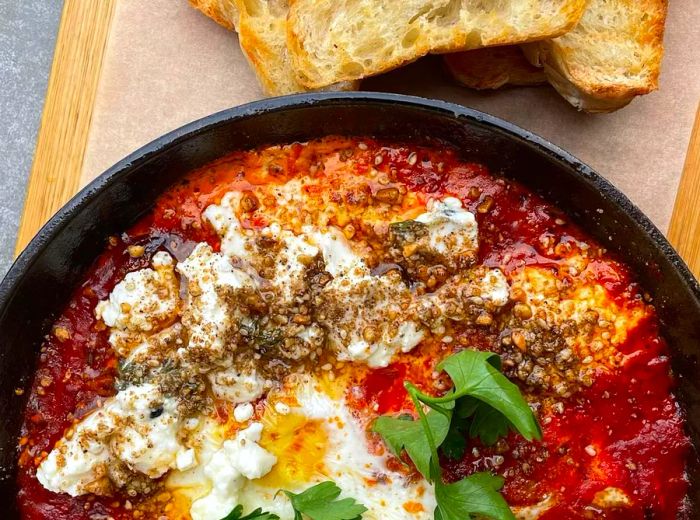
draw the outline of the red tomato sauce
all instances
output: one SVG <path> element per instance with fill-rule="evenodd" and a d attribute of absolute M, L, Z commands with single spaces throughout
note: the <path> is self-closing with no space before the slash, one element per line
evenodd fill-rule
<path fill-rule="evenodd" d="M 503 492 L 511 505 L 528 505 L 555 490 L 564 500 L 544 515 L 542 519 L 612 518 L 675 519 L 687 490 L 685 463 L 689 447 L 681 411 L 671 392 L 674 384 L 668 367 L 667 346 L 659 335 L 656 317 L 652 316 L 637 327 L 623 347 L 627 360 L 619 370 L 600 376 L 593 385 L 567 399 L 564 413 L 543 418 L 544 441 L 530 444 L 511 434 L 498 473 L 507 475 Z M 35 469 L 70 425 L 115 392 L 116 359 L 107 339 L 109 334 L 94 317 L 94 308 L 128 272 L 146 267 L 155 251 L 166 250 L 182 261 L 196 242 L 207 241 L 217 250 L 220 242 L 201 217 L 204 209 L 227 193 L 262 181 L 249 173 L 262 159 L 258 153 L 236 153 L 192 173 L 158 199 L 150 213 L 120 237 L 110 237 L 105 250 L 88 271 L 81 286 L 76 289 L 41 348 L 35 378 L 30 390 L 19 446 L 18 501 L 24 519 L 132 518 L 134 505 L 121 497 L 72 497 L 47 491 L 36 480 Z M 316 154 L 325 154 L 327 161 L 338 161 L 338 150 L 355 147 L 354 164 L 359 174 L 369 169 L 378 154 L 384 159 L 376 168 L 407 184 L 409 188 L 433 196 L 454 195 L 477 216 L 480 233 L 480 263 L 509 272 L 527 264 L 558 269 L 566 252 L 566 242 L 582 240 L 593 243 L 580 228 L 568 222 L 564 213 L 513 181 L 495 177 L 482 165 L 461 161 L 456 153 L 443 147 L 387 146 L 365 139 L 366 148 L 357 149 L 357 142 L 338 137 L 307 145 L 296 144 L 279 150 L 272 164 L 286 178 L 305 173 Z M 407 379 L 418 383 L 433 371 L 438 359 L 420 357 L 427 345 L 387 368 L 367 372 L 351 404 L 358 407 L 371 407 L 378 415 L 411 409 L 402 382 Z M 589 263 L 586 275 L 603 286 L 618 301 L 643 299 L 643 294 L 626 267 L 605 255 Z M 443 461 L 447 480 L 456 480 L 481 469 L 488 458 L 497 454 L 496 448 L 487 448 L 477 446 L 460 461 Z M 632 507 L 603 514 L 587 507 L 596 493 L 610 485 L 629 491 L 634 502 Z M 478 334 L 468 339 L 479 348 L 489 349 L 496 338 Z M 552 255 L 542 245 L 549 239 L 563 246 Z M 144 245 L 144 255 L 132 258 L 129 246 Z M 244 226 L 261 227 L 265 222 L 243 222 Z"/>

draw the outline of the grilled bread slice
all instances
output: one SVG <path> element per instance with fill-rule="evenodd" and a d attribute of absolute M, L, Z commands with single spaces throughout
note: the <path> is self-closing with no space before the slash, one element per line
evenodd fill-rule
<path fill-rule="evenodd" d="M 235 28 L 239 35 L 239 43 L 244 54 L 251 65 L 264 91 L 271 96 L 288 94 L 309 90 L 299 83 L 293 70 L 286 46 L 286 29 L 289 6 L 286 0 L 189 0 L 193 5 L 208 16 L 228 28 Z M 351 90 L 358 88 L 359 82 L 345 82 L 326 87 L 330 90 Z"/>
<path fill-rule="evenodd" d="M 458 82 L 467 87 L 479 90 L 490 89 L 497 89 L 506 85 L 521 86 L 539 85 L 547 82 L 543 69 L 532 65 L 526 58 L 518 46 L 498 46 L 445 55 L 443 59 L 449 72 Z"/>
<path fill-rule="evenodd" d="M 286 0 L 234 0 L 240 12 L 239 20 L 236 25 L 239 36 L 239 41 L 242 51 L 255 71 L 261 85 L 268 95 L 280 95 L 298 92 L 305 90 L 304 86 L 298 83 L 295 74 L 292 69 L 286 46 L 286 30 L 288 7 Z"/>
<path fill-rule="evenodd" d="M 300 82 L 310 88 L 318 88 L 340 81 L 353 80 L 383 72 L 415 60 L 428 53 L 443 53 L 511 43 L 520 43 L 558 36 L 571 29 L 578 21 L 585 7 L 586 0 L 406 0 L 399 2 L 395 0 L 290 0 L 287 40 L 294 67 L 298 73 Z"/>
<path fill-rule="evenodd" d="M 234 29 L 239 16 L 237 8 L 232 0 L 189 0 L 191 5 L 221 25 L 230 30 Z"/>
<path fill-rule="evenodd" d="M 668 4 L 667 0 L 590 0 L 587 8 L 577 26 L 571 31 L 555 39 L 528 44 L 523 47 L 525 53 L 533 64 L 542 66 L 549 82 L 572 104 L 580 109 L 592 112 L 609 112 L 625 106 L 636 96 L 646 94 L 657 89 L 663 50 L 663 34 Z"/>

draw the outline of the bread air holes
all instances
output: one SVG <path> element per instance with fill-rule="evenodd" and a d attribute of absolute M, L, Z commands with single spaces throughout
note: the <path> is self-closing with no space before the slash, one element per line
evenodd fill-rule
<path fill-rule="evenodd" d="M 402 39 L 401 43 L 404 48 L 409 48 L 414 46 L 421 33 L 419 28 L 414 27 L 407 32 Z"/>
<path fill-rule="evenodd" d="M 449 26 L 458 22 L 460 18 L 461 4 L 461 0 L 451 0 L 445 5 L 437 8 L 428 13 L 427 18 L 430 21 L 442 26 Z"/>
<path fill-rule="evenodd" d="M 355 56 L 366 56 L 375 55 L 379 49 L 384 49 L 388 46 L 386 41 L 382 38 L 374 38 L 369 40 L 358 46 L 354 52 Z M 372 60 L 365 59 L 363 61 L 366 66 L 371 65 Z"/>
<path fill-rule="evenodd" d="M 350 61 L 342 64 L 341 69 L 342 73 L 349 76 L 354 77 L 358 76 L 363 74 L 365 69 L 362 64 L 354 61 Z"/>

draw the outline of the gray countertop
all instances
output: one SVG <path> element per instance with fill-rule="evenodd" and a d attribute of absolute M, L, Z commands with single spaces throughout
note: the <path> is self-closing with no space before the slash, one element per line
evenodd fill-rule
<path fill-rule="evenodd" d="M 17 230 L 22 209 L 38 131 L 47 83 L 62 6 L 62 0 L 0 0 L 0 122 L 0 223 L 0 276 L 4 275 L 12 261 Z"/>

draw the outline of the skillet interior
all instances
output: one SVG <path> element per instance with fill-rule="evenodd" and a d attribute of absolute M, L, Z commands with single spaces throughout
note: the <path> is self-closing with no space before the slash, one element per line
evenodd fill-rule
<path fill-rule="evenodd" d="M 558 205 L 600 242 L 634 268 L 642 284 L 654 296 L 663 331 L 673 350 L 673 366 L 680 383 L 679 395 L 688 414 L 688 427 L 695 446 L 700 446 L 700 286 L 660 232 L 624 195 L 578 160 L 543 139 L 499 119 L 457 105 L 392 94 L 352 93 L 327 93 L 277 98 L 223 111 L 186 126 L 147 145 L 110 169 L 75 197 L 42 230 L 22 254 L 0 286 L 0 460 L 0 502 L 4 518 L 17 518 L 15 495 L 16 444 L 25 398 L 15 395 L 15 388 L 26 388 L 31 381 L 38 347 L 57 313 L 89 265 L 103 249 L 106 235 L 120 233 L 151 207 L 156 197 L 184 174 L 235 149 L 314 138 L 325 134 L 366 135 L 396 140 L 438 138 L 460 149 L 465 157 L 486 164 L 493 171 L 515 178 Z M 700 502 L 700 466 L 695 455 L 690 468 L 692 482 L 689 518 L 695 518 Z"/>

